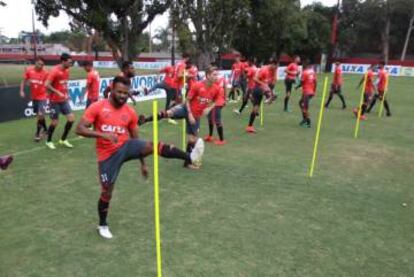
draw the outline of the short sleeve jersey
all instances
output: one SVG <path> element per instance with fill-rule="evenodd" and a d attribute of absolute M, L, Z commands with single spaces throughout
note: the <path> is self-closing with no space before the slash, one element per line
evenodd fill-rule
<path fill-rule="evenodd" d="M 388 76 L 388 74 L 386 70 L 384 69 L 380 69 L 378 73 L 378 83 L 377 87 L 378 91 L 383 92 L 384 92 L 386 88 L 386 84 Z"/>
<path fill-rule="evenodd" d="M 45 84 L 46 78 L 47 80 L 48 73 L 45 69 L 37 70 L 32 66 L 33 67 L 28 67 L 25 71 L 24 76 L 24 80 L 28 81 L 30 83 L 30 87 L 31 95 L 32 100 L 46 100 L 47 96 Z"/>
<path fill-rule="evenodd" d="M 130 137 L 129 129 L 130 130 L 137 127 L 138 119 L 134 110 L 126 104 L 119 108 L 118 109 L 113 106 L 107 98 L 94 103 L 84 112 L 83 119 L 94 125 L 94 129 L 99 132 L 116 134 L 118 137 L 118 143 L 112 143 L 111 141 L 100 138 L 96 138 L 96 149 L 98 161 L 102 161 L 107 159 L 121 147 Z"/>
<path fill-rule="evenodd" d="M 269 66 L 265 66 L 261 68 L 256 72 L 256 78 L 260 80 L 262 82 L 266 83 L 266 85 L 268 85 L 271 79 L 272 74 L 273 70 L 271 70 Z M 258 83 L 256 84 L 266 90 L 267 86 L 266 87 L 262 87 L 262 86 L 263 85 Z"/>
<path fill-rule="evenodd" d="M 343 83 L 342 70 L 340 66 L 337 66 L 334 72 L 333 83 L 333 84 L 338 86 L 342 86 Z"/>
<path fill-rule="evenodd" d="M 246 69 L 247 84 L 247 88 L 250 89 L 254 89 L 255 85 L 255 83 L 254 78 L 256 74 L 257 68 L 254 64 Z"/>
<path fill-rule="evenodd" d="M 186 66 L 185 62 L 181 61 L 183 62 L 179 62 L 175 67 L 174 77 L 175 83 L 175 87 L 173 88 L 180 89 L 183 87 L 184 83 L 184 76 L 182 76 L 180 77 L 181 74 L 185 74 L 185 70 Z"/>
<path fill-rule="evenodd" d="M 87 98 L 91 100 L 97 100 L 99 97 L 99 82 L 100 78 L 99 73 L 95 70 L 91 70 L 87 75 L 87 86 L 88 90 L 86 91 L 87 95 Z"/>
<path fill-rule="evenodd" d="M 203 112 L 212 102 L 216 102 L 219 96 L 221 88 L 217 83 L 212 84 L 211 87 L 207 86 L 207 81 L 201 81 L 194 84 L 194 85 L 189 92 L 187 98 L 189 100 L 190 108 L 192 113 L 195 118 L 200 118 Z"/>
<path fill-rule="evenodd" d="M 191 66 L 189 70 L 188 71 L 189 76 L 187 80 L 189 90 L 197 81 L 198 69 L 196 66 Z"/>
<path fill-rule="evenodd" d="M 291 63 L 287 66 L 286 71 L 287 71 L 286 78 L 286 79 L 293 80 L 295 80 L 298 75 L 299 71 L 299 68 L 297 64 L 295 63 Z"/>
<path fill-rule="evenodd" d="M 216 84 L 220 87 L 220 92 L 217 98 L 216 102 L 216 106 L 218 107 L 222 107 L 225 105 L 226 101 L 225 89 L 227 84 L 225 77 L 220 77 Z"/>
<path fill-rule="evenodd" d="M 315 95 L 316 87 L 316 75 L 314 70 L 312 69 L 305 69 L 302 74 L 302 80 L 301 78 L 302 84 L 302 93 L 305 95 Z"/>
<path fill-rule="evenodd" d="M 163 80 L 165 84 L 172 88 L 175 87 L 174 72 L 174 67 L 172 66 L 166 66 L 160 70 L 160 73 L 164 73 L 165 75 Z"/>
<path fill-rule="evenodd" d="M 56 65 L 51 71 L 47 79 L 47 80 L 51 82 L 51 86 L 55 89 L 67 96 L 68 92 L 68 89 L 67 85 L 69 78 L 69 69 L 65 69 L 60 65 Z M 64 102 L 66 99 L 66 97 L 61 97 L 56 94 L 57 93 L 51 92 L 50 97 L 50 101 L 59 103 L 60 102 Z"/>
<path fill-rule="evenodd" d="M 243 71 L 245 68 L 246 67 L 244 62 L 237 62 L 232 65 L 232 75 L 234 80 L 239 80 L 242 75 Z"/>
<path fill-rule="evenodd" d="M 365 87 L 365 93 L 370 94 L 372 94 L 374 91 L 374 79 L 373 81 L 374 76 L 374 72 L 370 69 L 367 73 L 367 77 Z"/>

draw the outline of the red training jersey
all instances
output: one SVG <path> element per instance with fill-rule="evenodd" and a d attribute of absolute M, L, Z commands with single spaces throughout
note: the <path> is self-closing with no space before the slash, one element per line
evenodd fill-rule
<path fill-rule="evenodd" d="M 232 68 L 232 79 L 235 80 L 239 80 L 242 75 L 243 72 L 246 67 L 246 64 L 243 62 L 240 61 L 238 62 L 233 63 Z"/>
<path fill-rule="evenodd" d="M 256 78 L 260 80 L 262 82 L 266 83 L 266 85 L 258 84 L 260 83 L 256 82 L 258 86 L 260 86 L 262 89 L 267 90 L 269 89 L 268 85 L 272 77 L 272 74 L 274 74 L 274 70 L 273 70 L 268 66 L 263 66 L 263 67 L 259 69 L 256 73 Z"/>
<path fill-rule="evenodd" d="M 118 137 L 118 143 L 113 143 L 108 140 L 101 138 L 96 138 L 96 149 L 98 161 L 102 161 L 107 159 L 121 147 L 130 137 L 130 130 L 138 126 L 138 118 L 134 110 L 125 103 L 121 108 L 115 108 L 108 99 L 104 99 L 92 104 L 84 113 L 83 118 L 88 122 L 94 125 L 94 129 L 99 132 L 116 134 Z"/>
<path fill-rule="evenodd" d="M 175 83 L 175 87 L 173 88 L 180 89 L 184 86 L 184 75 L 183 74 L 185 74 L 186 63 L 182 61 L 178 63 L 177 64 L 175 67 L 174 77 Z M 183 76 L 180 77 L 180 75 L 183 75 Z M 187 76 L 186 77 L 187 79 Z"/>
<path fill-rule="evenodd" d="M 188 90 L 190 90 L 193 85 L 198 81 L 197 79 L 198 73 L 198 69 L 197 67 L 193 65 L 188 69 L 188 73 L 187 78 Z"/>
<path fill-rule="evenodd" d="M 173 66 L 166 66 L 160 70 L 160 73 L 164 73 L 165 75 L 163 81 L 166 84 L 170 87 L 173 88 L 175 87 L 174 72 L 175 70 Z"/>
<path fill-rule="evenodd" d="M 340 67 L 341 66 L 337 66 L 334 72 L 333 80 L 333 84 L 337 86 L 342 86 L 343 83 L 342 70 Z"/>
<path fill-rule="evenodd" d="M 226 100 L 226 90 L 227 82 L 225 77 L 219 77 L 218 81 L 216 83 L 220 88 L 220 92 L 215 103 L 215 106 L 220 107 L 221 107 L 225 106 Z"/>
<path fill-rule="evenodd" d="M 317 80 L 315 71 L 312 69 L 305 69 L 302 74 L 302 80 L 301 78 L 302 84 L 302 91 L 303 95 L 315 95 L 316 89 L 316 82 Z"/>
<path fill-rule="evenodd" d="M 374 91 L 374 79 L 373 81 L 374 75 L 374 73 L 370 68 L 367 73 L 365 88 L 365 93 L 368 94 L 372 94 Z"/>
<path fill-rule="evenodd" d="M 201 81 L 194 84 L 194 85 L 189 92 L 187 98 L 189 102 L 190 108 L 193 115 L 196 119 L 201 117 L 204 111 L 212 102 L 216 102 L 219 96 L 221 88 L 217 83 L 213 83 L 211 86 L 207 86 L 207 81 Z"/>
<path fill-rule="evenodd" d="M 296 78 L 299 74 L 299 68 L 297 64 L 295 63 L 291 63 L 287 66 L 286 71 L 286 77 L 284 78 L 291 80 L 295 80 Z"/>
<path fill-rule="evenodd" d="M 93 69 L 87 74 L 87 91 L 86 89 L 87 97 L 88 99 L 94 101 L 98 100 L 99 96 L 99 87 L 100 77 L 98 71 L 97 71 Z"/>
<path fill-rule="evenodd" d="M 68 89 L 67 85 L 69 78 L 69 69 L 65 69 L 60 65 L 56 65 L 51 71 L 49 75 L 48 76 L 47 80 L 51 82 L 51 86 L 55 89 L 64 94 L 64 97 L 60 97 L 55 93 L 54 92 L 50 92 L 50 101 L 53 102 L 63 102 L 66 100 L 68 93 Z"/>
<path fill-rule="evenodd" d="M 48 76 L 48 72 L 43 68 L 40 70 L 38 70 L 33 66 L 26 68 L 24 75 L 24 79 L 25 81 L 29 81 L 30 85 L 31 96 L 32 100 L 45 100 L 47 99 L 47 95 L 46 91 L 45 82 Z"/>
<path fill-rule="evenodd" d="M 388 77 L 388 74 L 386 70 L 384 69 L 380 69 L 378 73 L 378 80 L 377 89 L 379 92 L 383 92 L 385 91 Z"/>
<path fill-rule="evenodd" d="M 250 89 L 254 89 L 256 84 L 256 82 L 254 80 L 255 74 L 256 76 L 256 71 L 258 70 L 256 66 L 254 65 L 251 66 L 246 69 L 247 84 L 247 88 Z"/>

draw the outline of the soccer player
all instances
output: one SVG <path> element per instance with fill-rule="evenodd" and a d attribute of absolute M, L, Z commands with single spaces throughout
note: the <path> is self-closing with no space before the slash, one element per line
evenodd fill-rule
<path fill-rule="evenodd" d="M 384 94 L 386 89 L 388 77 L 388 73 L 385 69 L 384 67 L 385 63 L 381 62 L 379 65 L 378 76 L 377 92 L 374 96 L 369 107 L 366 113 L 370 113 L 375 104 L 377 99 L 380 99 L 380 101 L 383 101 L 385 109 L 386 109 L 386 114 L 388 117 L 391 116 L 390 108 L 387 99 L 384 98 Z"/>
<path fill-rule="evenodd" d="M 231 82 L 231 89 L 228 97 L 230 102 L 236 102 L 238 101 L 235 99 L 235 95 L 236 89 L 239 93 L 240 88 L 241 89 L 243 93 L 243 97 L 246 93 L 245 91 L 244 80 L 244 71 L 246 66 L 245 62 L 241 61 L 240 55 L 237 55 L 233 64 L 230 78 Z"/>
<path fill-rule="evenodd" d="M 217 145 L 223 145 L 227 143 L 224 139 L 224 133 L 221 112 L 226 103 L 226 89 L 227 83 L 225 77 L 219 77 L 217 83 L 221 89 L 214 107 L 207 116 L 208 120 L 209 131 L 209 135 L 204 137 L 204 140 L 208 142 L 213 142 Z M 220 138 L 217 140 L 213 137 L 214 125 L 216 126 L 217 132 Z"/>
<path fill-rule="evenodd" d="M 366 113 L 368 105 L 372 99 L 375 90 L 374 81 L 374 74 L 373 70 L 375 65 L 371 65 L 368 69 L 366 74 L 366 81 L 364 89 L 364 96 L 363 103 L 360 108 L 361 110 L 360 120 L 366 120 L 365 111 Z M 365 77 L 365 76 L 363 76 L 360 81 L 357 87 L 357 89 L 363 84 Z M 353 112 L 357 117 L 358 115 L 358 109 L 354 108 Z"/>
<path fill-rule="evenodd" d="M 37 116 L 36 133 L 35 131 L 34 141 L 39 142 L 41 138 L 39 133 L 43 130 L 45 134 L 47 131 L 45 116 L 47 103 L 47 96 L 45 84 L 46 78 L 47 80 L 48 72 L 44 68 L 44 60 L 40 57 L 38 57 L 35 62 L 35 65 L 27 68 L 24 74 L 24 78 L 20 86 L 20 95 L 23 99 L 25 96 L 24 87 L 28 82 L 30 85 L 31 98 L 33 106 L 33 111 Z"/>
<path fill-rule="evenodd" d="M 302 74 L 301 82 L 298 87 L 302 86 L 302 96 L 299 102 L 300 107 L 302 112 L 303 119 L 300 123 L 300 126 L 311 128 L 311 121 L 309 117 L 309 107 L 310 101 L 316 92 L 317 84 L 317 77 L 315 71 L 310 63 L 306 62 L 305 68 Z"/>
<path fill-rule="evenodd" d="M 130 81 L 131 83 L 132 78 L 134 78 L 136 73 L 135 72 L 135 68 L 133 67 L 133 63 L 129 61 L 124 61 L 121 66 L 121 71 L 117 76 L 128 78 Z M 129 96 L 129 100 L 130 98 L 134 105 L 136 105 L 136 102 L 134 98 L 133 99 L 133 95 L 137 95 L 141 92 L 137 91 L 130 91 Z M 108 95 L 112 88 L 112 84 L 111 84 L 103 91 L 104 98 L 108 98 Z"/>
<path fill-rule="evenodd" d="M 330 103 L 333 98 L 335 94 L 339 97 L 342 103 L 342 109 L 346 109 L 346 105 L 344 97 L 342 94 L 342 88 L 343 82 L 342 71 L 340 62 L 337 61 L 335 64 L 335 69 L 333 79 L 331 86 L 329 97 L 326 103 L 325 104 L 325 108 L 328 108 Z"/>
<path fill-rule="evenodd" d="M 263 98 L 263 94 L 270 98 L 269 105 L 273 99 L 271 98 L 272 93 L 269 85 L 277 69 L 278 64 L 277 60 L 273 59 L 268 65 L 264 66 L 257 71 L 254 78 L 255 86 L 252 92 L 252 102 L 253 106 L 248 125 L 246 128 L 246 132 L 251 133 L 257 133 L 253 125 L 255 118 L 258 114 L 261 102 Z"/>
<path fill-rule="evenodd" d="M 168 118 L 185 119 L 186 121 L 186 129 L 188 137 L 187 150 L 186 148 L 187 153 L 191 153 L 196 144 L 202 144 L 203 140 L 199 138 L 199 132 L 200 120 L 202 116 L 207 116 L 214 107 L 219 97 L 222 87 L 217 83 L 218 79 L 218 72 L 216 67 L 211 66 L 206 69 L 206 79 L 195 84 L 187 95 L 187 101 L 183 104 L 178 105 L 165 112 L 158 113 L 158 119 Z M 152 121 L 154 117 L 150 116 L 146 118 L 140 118 L 140 124 Z"/>
<path fill-rule="evenodd" d="M 5 156 L 0 156 L 0 169 L 2 170 L 6 170 L 10 164 L 11 164 L 13 160 L 13 156 L 11 155 L 3 155 Z"/>
<path fill-rule="evenodd" d="M 185 84 L 184 83 L 184 74 L 186 78 L 188 77 L 188 73 L 186 69 L 187 65 L 190 61 L 190 55 L 187 53 L 183 53 L 182 56 L 182 60 L 175 65 L 174 80 L 175 80 L 177 93 L 176 98 L 176 103 L 181 103 L 183 95 L 182 94 L 182 90 Z"/>
<path fill-rule="evenodd" d="M 286 95 L 284 101 L 284 111 L 287 112 L 289 111 L 289 106 L 288 108 L 289 101 L 291 94 L 293 85 L 296 81 L 300 74 L 298 65 L 300 62 L 300 57 L 298 56 L 294 56 L 293 61 L 289 64 L 285 70 L 286 75 L 285 79 L 285 83 Z"/>
<path fill-rule="evenodd" d="M 53 134 L 56 127 L 58 125 L 60 112 L 61 113 L 66 116 L 67 121 L 64 128 L 64 131 L 60 140 L 59 139 L 59 144 L 69 148 L 73 148 L 73 145 L 66 139 L 75 120 L 75 117 L 70 106 L 69 101 L 68 90 L 67 83 L 69 79 L 69 70 L 72 65 L 72 58 L 68 53 L 63 53 L 60 58 L 61 63 L 53 68 L 48 77 L 46 83 L 46 87 L 50 94 L 50 107 L 51 123 L 48 130 L 48 136 L 46 146 L 50 149 L 57 149 L 52 141 Z"/>
<path fill-rule="evenodd" d="M 243 101 L 241 106 L 240 109 L 235 109 L 234 112 L 239 115 L 240 115 L 244 109 L 247 105 L 249 99 L 250 99 L 252 92 L 255 87 L 256 83 L 255 84 L 254 78 L 256 74 L 257 68 L 254 61 L 254 58 L 252 58 L 248 60 L 248 65 L 245 69 L 247 81 L 247 91 L 243 98 Z"/>
<path fill-rule="evenodd" d="M 176 86 L 174 78 L 174 74 L 175 70 L 173 66 L 166 66 L 159 71 L 159 73 L 164 74 L 165 74 L 163 81 L 156 84 L 151 88 L 148 91 L 145 87 L 145 94 L 151 93 L 152 92 L 158 89 L 162 89 L 165 90 L 166 94 L 165 110 L 168 110 L 171 106 L 171 101 L 174 101 L 177 94 Z"/>
<path fill-rule="evenodd" d="M 86 108 L 87 108 L 93 103 L 99 100 L 99 87 L 100 79 L 99 72 L 93 68 L 93 63 L 90 61 L 85 61 L 83 65 L 84 68 L 87 73 L 86 88 L 87 100 L 86 104 Z"/>
<path fill-rule="evenodd" d="M 200 158 L 204 150 L 197 147 L 190 153 L 186 153 L 175 147 L 161 142 L 155 146 L 151 143 L 139 138 L 138 133 L 137 116 L 134 110 L 126 104 L 129 94 L 130 80 L 124 77 L 117 76 L 114 79 L 111 93 L 109 99 L 104 99 L 93 104 L 86 110 L 76 129 L 77 134 L 85 137 L 96 138 L 96 148 L 98 161 L 99 175 L 101 186 L 101 194 L 98 203 L 99 224 L 98 229 L 99 235 L 106 239 L 111 239 L 113 236 L 108 227 L 107 218 L 109 206 L 116 180 L 124 162 L 131 160 L 140 160 L 141 164 L 141 173 L 146 179 L 148 175 L 148 170 L 144 160 L 145 157 L 153 153 L 154 146 L 158 148 L 160 156 L 167 158 L 180 159 L 192 164 Z M 94 130 L 89 129 L 93 124 Z"/>

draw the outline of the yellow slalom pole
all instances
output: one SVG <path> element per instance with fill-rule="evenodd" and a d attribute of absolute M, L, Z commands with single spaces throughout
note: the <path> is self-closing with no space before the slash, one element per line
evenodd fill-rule
<path fill-rule="evenodd" d="M 264 103 L 263 98 L 260 105 L 260 125 L 263 126 L 264 124 Z"/>
<path fill-rule="evenodd" d="M 324 106 L 326 94 L 328 83 L 328 77 L 325 77 L 323 91 L 319 115 L 317 128 L 314 143 L 313 155 L 310 167 L 309 174 L 309 178 L 313 177 L 314 168 L 317 155 L 317 152 L 319 140 L 321 125 L 323 116 Z"/>
<path fill-rule="evenodd" d="M 183 151 L 186 151 L 186 121 L 185 117 L 182 121 L 182 147 Z M 185 105 L 186 95 L 186 76 L 186 72 L 184 68 L 183 81 L 183 87 L 181 92 L 182 96 L 182 101 Z"/>
<path fill-rule="evenodd" d="M 389 78 L 388 73 L 386 79 L 386 80 L 384 93 L 381 101 L 379 110 L 378 117 L 381 118 L 382 116 L 384 104 L 385 98 L 388 91 Z"/>
<path fill-rule="evenodd" d="M 360 120 L 362 108 L 362 104 L 363 104 L 365 88 L 367 80 L 367 78 L 368 74 L 366 73 L 364 77 L 364 80 L 362 88 L 361 93 L 360 101 L 358 109 L 357 118 L 354 134 L 354 138 L 357 138 L 358 136 L 359 128 L 360 124 Z"/>
<path fill-rule="evenodd" d="M 159 155 L 158 150 L 158 116 L 157 118 L 158 110 L 158 101 L 153 101 L 153 139 L 154 173 L 154 199 L 155 221 L 155 232 L 156 246 L 157 268 L 157 277 L 162 277 L 162 268 L 161 249 L 160 226 L 159 191 L 159 163 L 158 159 Z"/>

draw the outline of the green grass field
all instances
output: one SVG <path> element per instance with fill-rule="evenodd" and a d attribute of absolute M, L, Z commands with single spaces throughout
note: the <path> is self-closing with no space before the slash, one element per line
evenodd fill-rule
<path fill-rule="evenodd" d="M 233 103 L 224 110 L 225 135 L 230 144 L 223 146 L 207 145 L 202 168 L 198 171 L 184 170 L 180 161 L 160 159 L 160 187 L 163 276 L 221 276 L 225 277 L 302 276 L 414 276 L 414 163 L 412 78 L 391 78 L 389 98 L 393 117 L 377 118 L 377 109 L 361 124 L 360 137 L 353 139 L 355 120 L 351 112 L 359 100 L 359 93 L 355 88 L 360 76 L 346 75 L 344 91 L 348 104 L 348 110 L 340 110 L 339 98 L 334 99 L 323 121 L 318 159 L 313 180 L 307 178 L 316 127 L 305 129 L 299 127 L 300 116 L 298 104 L 299 92 L 294 93 L 291 103 L 292 113 L 283 113 L 281 97 L 273 105 L 265 107 L 265 125 L 262 129 L 256 121 L 258 133 L 254 135 L 244 133 L 250 110 L 239 117 L 232 113 Z M 59 148 L 53 152 L 31 141 L 34 131 L 34 119 L 0 123 L 0 153 L 16 153 L 15 161 L 9 170 L 0 172 L 0 219 L 1 225 L 0 248 L 0 276 L 156 276 L 153 194 L 152 178 L 147 182 L 140 176 L 138 162 L 134 161 L 125 164 L 118 179 L 109 215 L 109 223 L 115 238 L 111 241 L 102 240 L 96 232 L 99 190 L 93 140 L 71 137 L 76 147 L 72 150 Z M 163 121 L 160 125 L 160 139 L 180 145 L 182 130 Z M 311 118 L 316 122 L 321 98 L 321 92 L 311 103 Z M 152 125 L 144 125 L 139 131 L 143 138 L 152 139 Z M 137 112 L 150 114 L 151 103 L 138 103 Z M 203 120 L 201 134 L 205 134 L 208 128 Z M 62 133 L 63 120 L 54 139 Z M 152 170 L 152 157 L 147 161 Z M 282 81 L 277 85 L 281 92 Z"/>
<path fill-rule="evenodd" d="M 22 80 L 25 68 L 29 65 L 18 65 L 4 64 L 0 64 L 0 87 L 4 86 L 8 86 L 20 84 Z M 86 74 L 85 70 L 81 67 L 72 67 L 70 73 L 70 80 L 84 79 L 86 78 Z M 120 71 L 117 69 L 108 69 L 100 68 L 99 71 L 101 77 L 112 77 Z M 138 70 L 137 68 L 136 72 L 141 75 L 144 74 L 150 74 L 156 72 L 152 70 Z M 46 66 L 47 70 L 53 67 L 51 66 Z"/>

